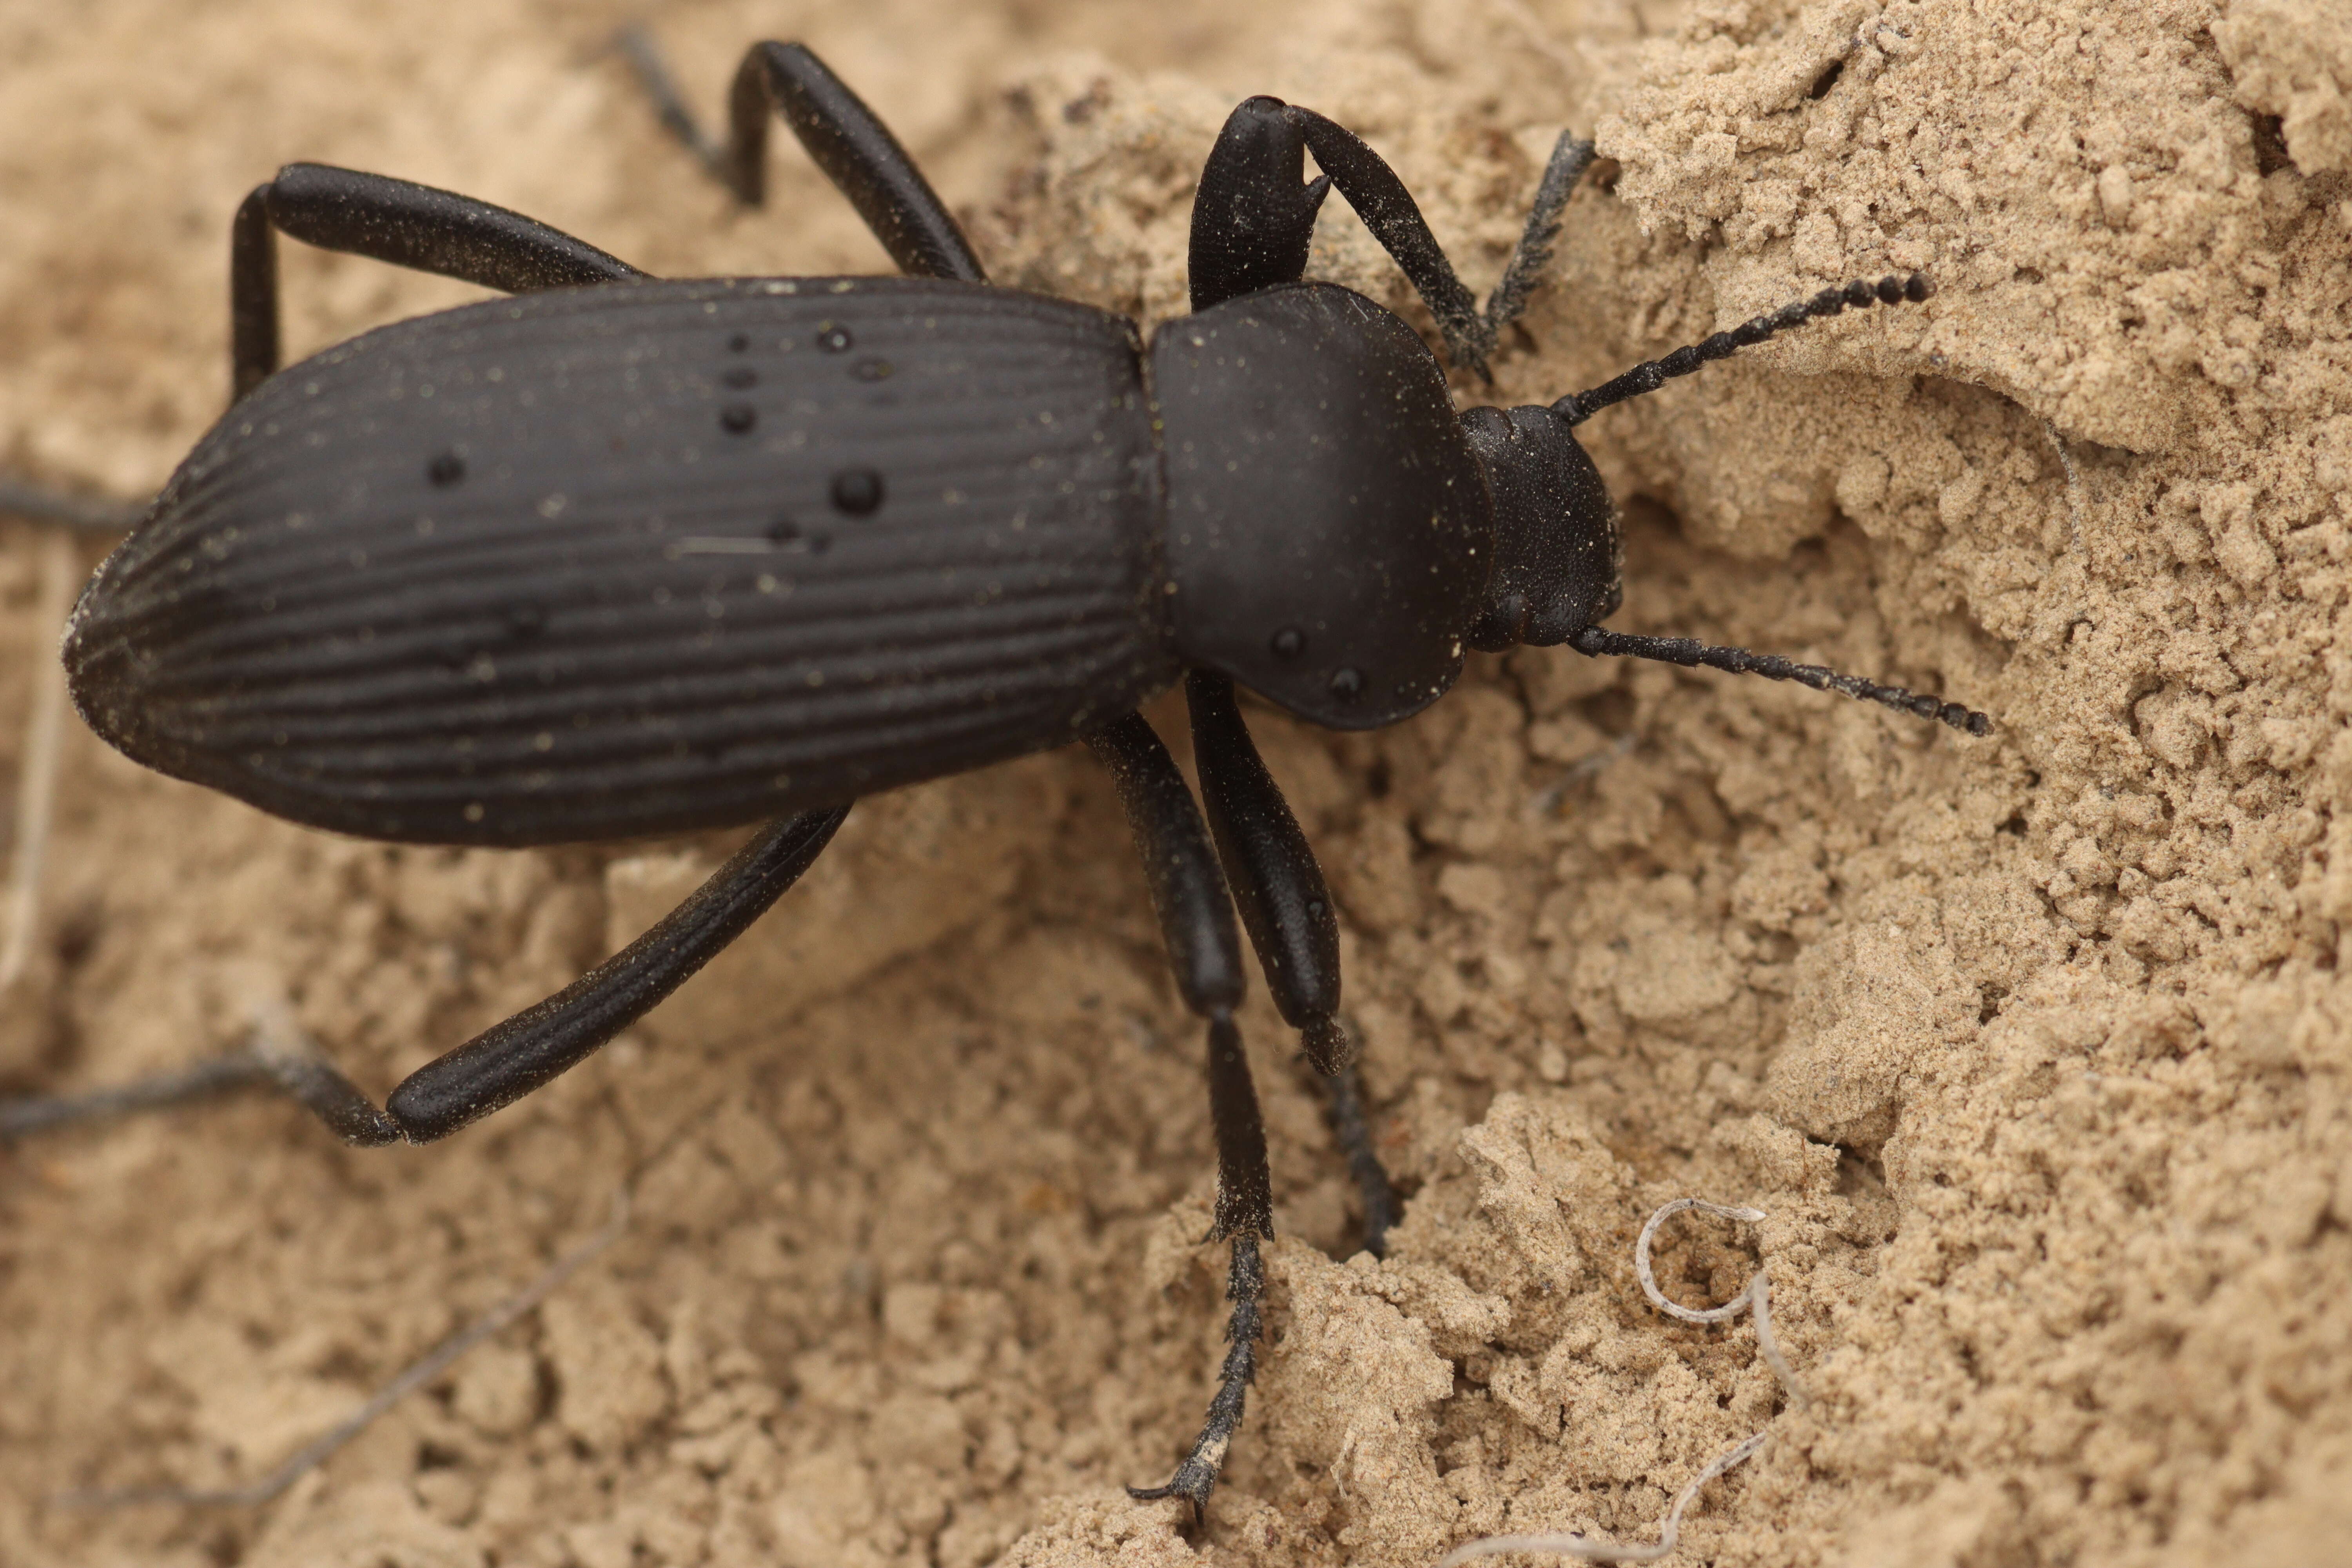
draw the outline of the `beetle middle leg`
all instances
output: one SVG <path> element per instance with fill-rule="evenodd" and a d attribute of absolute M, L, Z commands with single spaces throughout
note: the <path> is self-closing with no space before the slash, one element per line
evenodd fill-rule
<path fill-rule="evenodd" d="M 1398 1217 L 1393 1188 L 1371 1144 L 1354 1063 L 1354 1047 L 1336 1016 L 1341 994 L 1336 910 L 1311 847 L 1250 737 L 1229 678 L 1196 669 L 1188 676 L 1186 689 L 1203 804 L 1217 849 L 1277 1008 L 1300 1037 L 1309 1062 L 1323 1077 L 1332 1100 L 1332 1124 L 1363 1197 L 1365 1247 L 1377 1257 L 1384 1255 L 1386 1233 Z"/>
<path fill-rule="evenodd" d="M 1245 987 L 1232 903 L 1206 825 L 1172 759 L 1146 720 L 1132 712 L 1089 735 L 1087 742 L 1111 773 L 1146 868 L 1150 892 L 1181 993 L 1189 1009 L 1208 1021 L 1208 1077 L 1219 1163 L 1218 1191 L 1209 1240 L 1231 1241 L 1227 1296 L 1233 1306 L 1220 1384 L 1194 1446 L 1166 1486 L 1129 1491 L 1146 1500 L 1182 1495 L 1202 1510 L 1218 1478 L 1233 1433 L 1240 1423 L 1255 1366 L 1264 1284 L 1258 1242 L 1273 1236 L 1270 1172 L 1258 1102 L 1234 1014 Z"/>
<path fill-rule="evenodd" d="M 820 170 L 845 195 L 895 262 L 908 275 L 986 283 L 986 273 L 959 225 L 884 121 L 811 50 L 798 43 L 760 42 L 746 53 L 730 90 L 730 135 L 723 146 L 708 139 L 688 111 L 648 34 L 635 26 L 624 30 L 617 41 L 666 126 L 746 205 L 764 203 L 767 137 L 772 111 L 783 119 Z"/>

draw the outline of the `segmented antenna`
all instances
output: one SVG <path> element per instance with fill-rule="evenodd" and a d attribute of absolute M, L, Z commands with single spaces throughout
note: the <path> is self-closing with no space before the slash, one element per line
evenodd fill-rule
<path fill-rule="evenodd" d="M 1988 715 L 1940 699 L 1845 674 L 1820 666 L 1799 664 L 1780 656 L 1761 654 L 1744 649 L 1705 645 L 1690 638 L 1647 637 L 1607 631 L 1596 626 L 1584 629 L 1568 639 L 1569 646 L 1588 656 L 1635 657 L 1692 668 L 1702 667 L 1796 682 L 1817 690 L 1832 691 L 1945 724 L 1977 737 L 1990 733 L 1991 722 Z"/>
<path fill-rule="evenodd" d="M 1664 383 L 1811 321 L 1839 315 L 1846 309 L 1924 301 L 1934 293 L 1932 282 L 1921 272 L 1849 282 L 1632 368 L 1600 386 L 1563 397 L 1551 405 L 1552 412 L 1573 426 L 1602 408 L 1658 389 Z M 1589 626 L 1568 639 L 1570 646 L 1589 656 L 1634 657 L 1691 668 L 1703 667 L 1789 681 L 1873 702 L 1979 737 L 1991 732 L 1989 716 L 1933 696 L 1751 650 L 1706 645 L 1691 638 L 1634 636 Z"/>
<path fill-rule="evenodd" d="M 1906 277 L 1889 276 L 1874 282 L 1857 279 L 1711 336 L 1696 344 L 1681 347 L 1661 359 L 1643 363 L 1601 385 L 1561 398 L 1550 407 L 1571 426 L 1602 408 L 1657 390 L 1666 380 L 1691 374 L 1705 363 L 1724 359 L 1741 348 L 1751 346 L 1808 321 L 1834 316 L 1852 307 L 1925 301 L 1935 290 L 1926 274 L 1914 272 Z"/>

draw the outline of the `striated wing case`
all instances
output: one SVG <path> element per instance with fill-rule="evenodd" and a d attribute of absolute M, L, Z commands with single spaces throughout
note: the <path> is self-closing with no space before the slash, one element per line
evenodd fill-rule
<path fill-rule="evenodd" d="M 1164 617 L 1159 462 L 1132 326 L 1102 311 L 1017 292 L 923 279 L 710 279 L 583 289 L 489 301 L 373 331 L 272 377 L 205 437 L 82 596 L 64 647 L 77 705 L 99 732 L 137 760 L 304 823 L 399 841 L 512 846 L 691 829 L 776 816 L 1048 747 L 1130 707 L 1177 673 Z"/>

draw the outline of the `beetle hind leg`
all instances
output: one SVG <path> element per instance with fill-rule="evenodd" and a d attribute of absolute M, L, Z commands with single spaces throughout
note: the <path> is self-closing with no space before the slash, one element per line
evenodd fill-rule
<path fill-rule="evenodd" d="M 1142 858 L 1180 992 L 1189 1009 L 1208 1021 L 1208 1081 L 1220 1168 L 1214 1219 L 1207 1239 L 1230 1241 L 1228 1349 L 1206 1420 L 1191 1451 L 1164 1487 L 1129 1489 L 1142 1500 L 1181 1496 L 1204 1510 L 1244 1412 L 1255 1369 L 1264 1280 L 1258 1242 L 1273 1235 L 1270 1173 L 1260 1110 L 1242 1040 L 1232 1016 L 1245 989 L 1233 907 L 1206 826 L 1168 751 L 1140 715 L 1130 713 L 1088 736 L 1088 743 L 1112 773 Z"/>
<path fill-rule="evenodd" d="M 644 279 L 647 274 L 558 229 L 491 204 L 419 184 L 320 164 L 294 163 L 248 195 L 233 218 L 231 253 L 233 401 L 241 398 L 279 367 L 281 356 L 280 307 L 275 235 L 507 292 Z"/>
<path fill-rule="evenodd" d="M 1363 1209 L 1363 1246 L 1376 1257 L 1384 1256 L 1386 1233 L 1398 1217 L 1393 1188 L 1372 1144 L 1354 1063 L 1355 1047 L 1337 1016 L 1341 996 L 1336 908 L 1311 847 L 1249 734 L 1229 678 L 1196 669 L 1188 676 L 1186 690 L 1203 799 L 1218 853 L 1277 1008 L 1299 1036 L 1308 1062 L 1324 1080 L 1336 1137 L 1359 1187 Z"/>
<path fill-rule="evenodd" d="M 764 828 L 670 914 L 572 985 L 427 1064 L 399 1084 L 386 1104 L 404 1138 L 417 1143 L 441 1138 L 536 1089 L 579 1063 L 668 995 L 743 931 L 798 879 L 829 842 L 848 811 L 845 806 L 786 817 Z"/>
<path fill-rule="evenodd" d="M 436 1141 L 530 1093 L 584 1059 L 659 1003 L 738 936 L 793 885 L 827 845 L 849 809 L 845 806 L 783 818 L 761 830 L 677 909 L 629 945 L 562 990 L 426 1064 L 397 1086 L 382 1110 L 284 1020 L 263 1017 L 251 1050 L 177 1073 L 72 1099 L 0 1101 L 0 1140 L 76 1121 L 175 1104 L 253 1082 L 271 1082 L 305 1106 L 346 1142 L 363 1147 Z"/>

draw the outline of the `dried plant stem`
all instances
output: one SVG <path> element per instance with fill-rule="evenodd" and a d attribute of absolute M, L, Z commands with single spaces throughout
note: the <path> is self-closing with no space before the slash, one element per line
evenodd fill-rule
<path fill-rule="evenodd" d="M 6 933 L 0 944 L 0 994 L 12 987 L 26 969 L 37 929 L 40 881 L 51 824 L 67 706 L 66 672 L 48 642 L 36 664 L 32 701 L 20 762 L 14 843 L 6 894 Z M 38 624 L 62 630 L 81 575 L 73 537 L 62 530 L 51 530 L 42 543 Z"/>
<path fill-rule="evenodd" d="M 620 1239 L 629 1222 L 632 1202 L 625 1185 L 615 1192 L 607 1223 L 556 1260 L 524 1289 L 502 1301 L 399 1373 L 345 1420 L 310 1441 L 262 1478 L 240 1487 L 215 1489 L 145 1487 L 71 1491 L 56 1499 L 60 1506 L 93 1510 L 132 1506 L 225 1507 L 256 1506 L 274 1500 L 356 1436 L 402 1399 L 432 1383 L 467 1352 L 536 1308 L 589 1261 Z"/>

